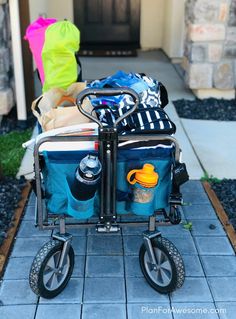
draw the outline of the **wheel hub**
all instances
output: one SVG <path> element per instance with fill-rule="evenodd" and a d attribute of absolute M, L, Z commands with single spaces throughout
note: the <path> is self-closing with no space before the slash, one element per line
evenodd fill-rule
<path fill-rule="evenodd" d="M 58 268 L 61 252 L 59 251 L 52 255 L 51 257 L 48 261 L 43 274 L 43 280 L 45 287 L 49 290 L 56 290 L 64 281 L 65 277 L 66 277 L 69 270 L 70 264 L 69 256 L 67 256 L 66 262 L 62 267 Z"/>
<path fill-rule="evenodd" d="M 167 256 L 164 252 L 159 249 L 155 247 L 153 247 L 154 255 L 155 255 L 156 263 L 155 265 L 151 264 L 147 252 L 145 254 L 144 259 L 145 267 L 148 273 L 148 274 L 155 283 L 160 286 L 168 286 L 171 281 L 172 277 L 172 270 L 170 262 Z"/>

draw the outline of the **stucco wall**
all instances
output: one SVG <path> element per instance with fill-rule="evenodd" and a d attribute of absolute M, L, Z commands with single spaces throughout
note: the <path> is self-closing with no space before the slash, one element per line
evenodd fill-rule
<path fill-rule="evenodd" d="M 141 9 L 140 32 L 140 40 L 141 48 L 143 49 L 162 48 L 163 34 L 164 11 L 165 7 L 165 0 L 141 0 Z"/>

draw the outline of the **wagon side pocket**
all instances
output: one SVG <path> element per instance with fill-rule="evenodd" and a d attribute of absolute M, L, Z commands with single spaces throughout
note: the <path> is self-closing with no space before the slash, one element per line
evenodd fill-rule
<path fill-rule="evenodd" d="M 70 184 L 71 186 L 71 181 L 68 177 L 66 180 L 66 189 L 68 201 L 67 204 L 67 214 L 77 219 L 87 219 L 93 216 L 95 212 L 95 207 L 94 209 L 95 203 L 95 196 L 90 199 L 84 201 L 76 199 L 73 195 L 71 191 Z"/>
<path fill-rule="evenodd" d="M 128 210 L 133 213 L 137 215 L 148 216 L 152 215 L 154 211 L 154 196 L 155 188 L 151 189 L 147 189 L 143 187 L 140 185 L 135 185 L 137 186 L 133 187 L 132 186 L 133 192 L 135 192 L 138 194 L 139 192 L 137 193 L 137 189 L 140 190 L 140 197 L 139 195 L 134 196 L 134 200 L 128 203 L 127 204 Z M 141 195 L 142 190 L 143 191 L 146 192 L 146 195 Z M 136 191 L 133 189 L 136 187 Z"/>

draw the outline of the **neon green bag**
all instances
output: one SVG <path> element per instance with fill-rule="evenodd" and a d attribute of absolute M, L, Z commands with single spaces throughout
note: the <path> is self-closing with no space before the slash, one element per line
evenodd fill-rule
<path fill-rule="evenodd" d="M 75 25 L 68 21 L 60 21 L 53 24 L 48 27 L 45 33 L 45 41 L 42 52 L 42 58 L 45 77 L 43 88 L 43 93 L 47 91 L 52 88 L 61 88 L 65 90 L 73 83 L 77 81 L 78 74 L 77 63 L 75 56 L 75 53 L 79 50 L 80 40 L 80 32 Z"/>

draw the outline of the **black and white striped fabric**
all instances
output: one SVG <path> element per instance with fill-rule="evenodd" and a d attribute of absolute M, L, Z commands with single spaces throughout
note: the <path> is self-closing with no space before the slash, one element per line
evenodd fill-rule
<path fill-rule="evenodd" d="M 171 121 L 170 120 L 164 110 L 160 109 L 155 109 L 151 108 L 153 109 L 148 109 L 140 111 L 138 111 L 131 115 L 127 118 L 127 124 L 123 133 L 127 133 L 127 131 L 131 133 L 146 133 L 144 134 L 157 132 L 163 134 L 174 134 L 176 129 L 175 124 Z"/>
<path fill-rule="evenodd" d="M 163 109 L 168 102 L 168 96 L 166 90 L 162 84 L 143 74 L 135 74 L 136 77 L 148 84 L 148 89 L 139 93 L 140 102 L 136 111 L 120 122 L 118 129 L 121 134 L 133 134 L 142 133 L 146 134 L 150 133 L 169 134 L 174 134 L 176 130 L 176 126 L 169 118 Z M 114 97 L 114 100 L 110 97 L 102 97 L 101 99 L 91 100 L 95 111 L 100 121 L 110 126 L 113 126 L 114 121 L 126 113 L 134 106 L 134 102 L 130 95 L 124 95 L 121 97 Z M 92 86 L 99 86 L 98 79 Z M 161 97 L 163 92 L 163 98 Z"/>

